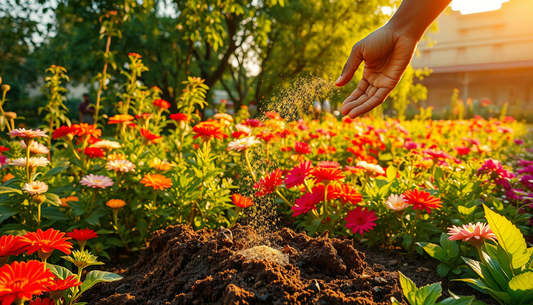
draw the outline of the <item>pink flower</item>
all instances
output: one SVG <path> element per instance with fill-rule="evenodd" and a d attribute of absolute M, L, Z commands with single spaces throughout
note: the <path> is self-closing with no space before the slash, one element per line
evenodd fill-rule
<path fill-rule="evenodd" d="M 16 137 L 16 136 L 24 138 L 32 138 L 43 137 L 47 137 L 46 132 L 39 129 L 33 130 L 32 129 L 28 130 L 27 130 L 23 128 L 19 128 L 11 131 L 9 133 L 12 137 Z"/>
<path fill-rule="evenodd" d="M 323 185 L 319 185 L 314 187 L 311 193 L 307 193 L 302 196 L 298 199 L 295 200 L 295 204 L 292 208 L 293 212 L 293 217 L 296 217 L 302 214 L 304 214 L 313 209 L 316 209 L 316 205 L 321 202 L 324 198 L 324 189 L 325 189 Z"/>
<path fill-rule="evenodd" d="M 90 174 L 82 178 L 80 182 L 82 185 L 94 188 L 100 188 L 105 189 L 105 188 L 113 185 L 114 183 L 109 177 L 101 175 L 96 175 Z"/>
<path fill-rule="evenodd" d="M 524 141 L 520 139 L 516 139 L 514 140 L 515 144 L 520 145 L 524 144 Z"/>
<path fill-rule="evenodd" d="M 424 151 L 424 153 L 431 157 L 433 159 L 452 159 L 452 157 L 448 154 L 446 152 L 429 149 L 429 150 Z"/>
<path fill-rule="evenodd" d="M 496 242 L 496 236 L 491 230 L 489 225 L 478 222 L 479 223 L 473 224 L 468 224 L 461 227 L 454 226 L 447 229 L 449 230 L 448 235 L 450 235 L 449 240 L 461 240 L 472 244 L 477 247 L 482 246 L 485 240 L 489 239 Z"/>
<path fill-rule="evenodd" d="M 483 165 L 478 169 L 477 174 L 478 176 L 484 174 L 489 175 L 491 180 L 492 180 L 497 184 L 503 186 L 501 187 L 510 188 L 510 184 L 508 180 L 512 178 L 517 177 L 513 173 L 504 169 L 500 162 L 496 160 L 491 159 L 487 159 Z"/>
<path fill-rule="evenodd" d="M 533 175 L 533 165 L 532 165 L 525 167 L 517 171 L 519 175 L 520 174 L 526 174 Z"/>
<path fill-rule="evenodd" d="M 407 141 L 404 143 L 404 147 L 409 150 L 412 150 L 420 148 L 418 147 L 420 146 L 416 143 L 411 141 Z"/>
<path fill-rule="evenodd" d="M 310 161 L 303 161 L 298 165 L 293 168 L 287 176 L 284 182 L 285 182 L 287 189 L 291 188 L 295 186 L 301 185 L 309 174 L 312 168 L 312 162 Z"/>
<path fill-rule="evenodd" d="M 322 161 L 317 164 L 317 167 L 330 168 L 339 168 L 340 166 L 341 165 L 337 162 L 333 161 Z"/>
<path fill-rule="evenodd" d="M 358 206 L 355 210 L 348 211 L 347 216 L 345 219 L 347 228 L 350 229 L 353 234 L 358 233 L 362 235 L 366 232 L 368 232 L 373 229 L 376 225 L 374 221 L 378 219 L 377 218 L 374 211 L 369 211 Z"/>

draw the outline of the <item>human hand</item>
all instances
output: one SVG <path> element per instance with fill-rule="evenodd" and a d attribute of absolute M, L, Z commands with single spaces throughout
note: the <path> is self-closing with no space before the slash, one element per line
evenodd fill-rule
<path fill-rule="evenodd" d="M 384 26 L 370 34 L 362 40 L 355 44 L 341 75 L 335 84 L 338 86 L 343 86 L 349 82 L 353 77 L 360 64 L 364 61 L 364 66 L 363 77 L 354 91 L 345 100 L 341 108 L 341 114 L 354 118 L 370 111 L 382 103 L 398 83 L 410 62 L 417 44 L 417 40 L 404 34 L 394 30 L 389 27 Z"/>

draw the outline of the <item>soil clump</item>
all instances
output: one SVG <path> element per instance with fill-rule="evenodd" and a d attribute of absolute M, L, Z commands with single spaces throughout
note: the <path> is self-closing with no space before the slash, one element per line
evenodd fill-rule
<path fill-rule="evenodd" d="M 244 256 L 242 251 L 257 245 L 257 235 L 252 227 L 238 224 L 230 230 L 226 229 L 215 230 L 205 229 L 197 231 L 186 225 L 169 226 L 166 230 L 160 230 L 153 233 L 149 246 L 143 251 L 137 263 L 122 274 L 124 278 L 120 281 L 97 284 L 83 296 L 83 300 L 91 305 L 131 305 L 140 304 L 163 305 L 186 304 L 334 304 L 389 304 L 392 296 L 401 301 L 403 297 L 396 272 L 382 271 L 375 272 L 365 264 L 365 254 L 354 249 L 352 239 L 333 239 L 322 237 L 312 238 L 303 233 L 296 233 L 286 227 L 265 237 L 269 242 L 268 246 L 279 250 L 290 258 L 288 265 L 272 260 L 260 260 Z"/>

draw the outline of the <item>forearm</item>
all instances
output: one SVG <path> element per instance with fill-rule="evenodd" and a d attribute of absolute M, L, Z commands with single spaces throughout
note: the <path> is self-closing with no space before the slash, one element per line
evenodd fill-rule
<path fill-rule="evenodd" d="M 399 8 L 393 16 L 386 26 L 390 27 L 396 31 L 406 35 L 418 41 L 419 41 L 427 29 L 437 18 L 451 2 L 451 0 L 403 0 Z"/>

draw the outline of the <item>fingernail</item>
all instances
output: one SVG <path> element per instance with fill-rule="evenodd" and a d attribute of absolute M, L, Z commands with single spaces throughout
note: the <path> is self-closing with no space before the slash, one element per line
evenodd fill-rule
<path fill-rule="evenodd" d="M 341 80 L 342 76 L 342 75 L 335 81 L 335 85 L 336 84 Z"/>

